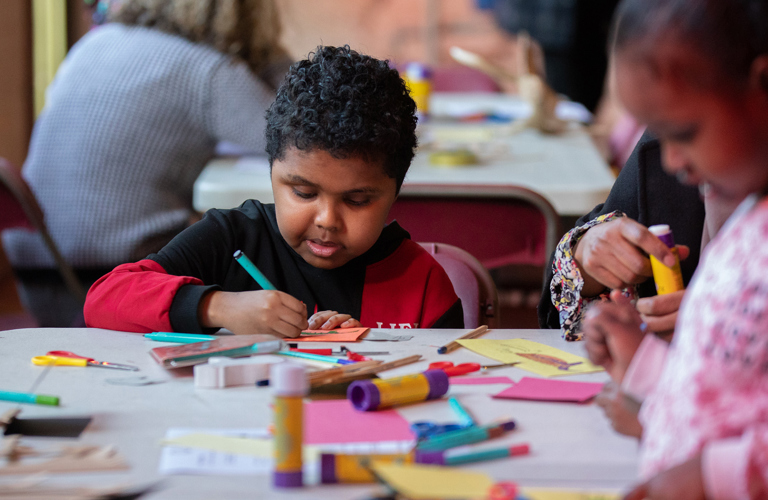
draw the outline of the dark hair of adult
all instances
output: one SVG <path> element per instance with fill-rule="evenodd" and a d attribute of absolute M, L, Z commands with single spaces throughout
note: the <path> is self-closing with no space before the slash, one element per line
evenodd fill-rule
<path fill-rule="evenodd" d="M 319 46 L 307 59 L 293 63 L 277 93 L 276 99 L 267 112 L 266 147 L 270 163 L 283 158 L 287 148 L 294 147 L 303 151 L 323 150 L 337 158 L 361 157 L 367 161 L 380 163 L 388 177 L 395 179 L 398 193 L 413 157 L 417 141 L 415 133 L 416 123 L 415 104 L 398 72 L 390 67 L 388 62 L 357 53 L 348 47 Z"/>
<path fill-rule="evenodd" d="M 721 67 L 721 73 L 730 75 L 736 81 L 745 79 L 749 74 L 752 63 L 757 56 L 768 53 L 768 0 L 623 0 L 616 12 L 614 19 L 613 38 L 614 48 L 617 52 L 627 48 L 653 51 L 651 45 L 663 37 L 689 44 L 692 48 Z"/>

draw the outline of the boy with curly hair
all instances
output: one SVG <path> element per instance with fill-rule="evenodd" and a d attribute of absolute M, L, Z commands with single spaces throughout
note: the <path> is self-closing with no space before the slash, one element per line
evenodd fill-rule
<path fill-rule="evenodd" d="M 206 333 L 225 327 L 236 334 L 268 333 L 295 338 L 305 328 L 327 329 L 340 327 L 463 328 L 463 311 L 449 279 L 440 265 L 395 222 L 384 225 L 412 160 L 416 145 L 414 104 L 399 74 L 386 63 L 343 47 L 323 47 L 291 67 L 267 113 L 266 136 L 275 204 L 264 204 L 252 199 L 233 210 L 212 210 L 158 252 L 139 262 L 121 265 L 95 283 L 88 294 L 84 312 L 88 326 L 125 331 L 170 331 Z M 262 290 L 232 257 L 237 249 L 246 254 L 278 290 Z"/>

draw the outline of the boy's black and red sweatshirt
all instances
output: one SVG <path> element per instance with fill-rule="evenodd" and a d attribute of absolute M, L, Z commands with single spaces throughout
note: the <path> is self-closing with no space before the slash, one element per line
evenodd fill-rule
<path fill-rule="evenodd" d="M 198 305 L 205 294 L 214 290 L 235 291 L 260 290 L 259 286 L 233 258 L 235 250 L 242 250 L 277 288 L 304 302 L 310 315 L 315 311 L 333 310 L 351 315 L 367 327 L 396 328 L 463 328 L 463 314 L 461 304 L 446 273 L 428 252 L 411 240 L 407 232 L 394 222 L 385 227 L 376 243 L 369 251 L 338 268 L 329 270 L 315 268 L 302 259 L 282 238 L 277 225 L 274 205 L 250 200 L 234 210 L 209 210 L 203 219 L 182 232 L 158 253 L 138 262 L 119 266 L 96 282 L 89 291 L 85 306 L 85 318 L 88 326 L 116 330 L 141 332 L 166 331 L 209 333 L 198 321 Z"/>

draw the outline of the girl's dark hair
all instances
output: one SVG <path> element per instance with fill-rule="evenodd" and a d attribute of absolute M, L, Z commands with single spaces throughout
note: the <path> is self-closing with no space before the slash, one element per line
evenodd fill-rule
<path fill-rule="evenodd" d="M 689 44 L 715 63 L 719 64 L 724 73 L 738 79 L 748 76 L 752 63 L 759 55 L 768 53 L 768 0 L 623 0 L 616 11 L 612 37 L 615 51 L 634 46 L 640 46 L 639 42 L 652 42 L 659 38 L 671 37 Z"/>
<path fill-rule="evenodd" d="M 348 47 L 319 46 L 307 59 L 293 63 L 277 93 L 276 99 L 267 112 L 266 147 L 270 162 L 283 159 L 288 147 L 306 151 L 323 150 L 337 158 L 361 157 L 370 162 L 380 163 L 389 177 L 395 179 L 398 193 L 413 157 L 417 141 L 415 133 L 416 124 L 415 105 L 404 82 L 397 71 L 389 66 L 388 62 L 357 53 Z"/>

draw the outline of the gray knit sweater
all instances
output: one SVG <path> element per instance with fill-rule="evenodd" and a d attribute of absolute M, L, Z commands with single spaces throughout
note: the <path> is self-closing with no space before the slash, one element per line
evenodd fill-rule
<path fill-rule="evenodd" d="M 77 268 L 102 268 L 140 259 L 160 248 L 185 226 L 192 212 L 192 189 L 194 181 L 213 154 L 217 141 L 228 141 L 259 151 L 264 149 L 265 111 L 274 98 L 274 89 L 282 75 L 276 68 L 258 79 L 245 64 L 208 47 L 148 28 L 108 24 L 86 35 L 71 50 L 48 90 L 46 107 L 36 123 L 23 173 L 42 205 L 51 234 L 67 260 Z M 14 268 L 51 268 L 56 267 L 39 235 L 18 230 L 4 232 L 2 242 Z M 279 65 L 284 74 L 287 64 Z"/>

